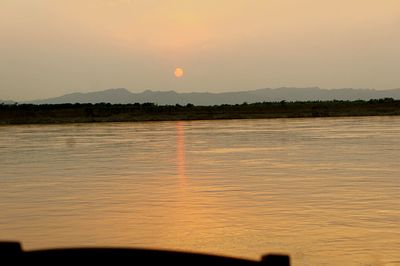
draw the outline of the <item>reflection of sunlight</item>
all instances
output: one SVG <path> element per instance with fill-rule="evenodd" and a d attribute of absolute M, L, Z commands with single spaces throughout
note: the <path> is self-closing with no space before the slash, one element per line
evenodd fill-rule
<path fill-rule="evenodd" d="M 177 172 L 178 176 L 184 179 L 186 178 L 185 173 L 185 148 L 184 129 L 184 125 L 182 121 L 178 121 L 176 125 L 177 131 Z"/>

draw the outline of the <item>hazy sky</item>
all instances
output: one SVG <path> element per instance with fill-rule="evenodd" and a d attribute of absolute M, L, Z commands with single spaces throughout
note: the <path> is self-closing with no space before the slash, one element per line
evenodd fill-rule
<path fill-rule="evenodd" d="M 323 88 L 351 87 L 384 89 L 400 87 L 400 0 L 394 0 L 179 0 L 0 0 L 0 99 L 24 100 L 56 96 L 77 91 L 83 92 L 123 87 L 132 91 L 155 90 L 200 91 L 213 91 L 244 90 L 270 87 L 293 86 L 319 86 Z M 178 79 L 173 76 L 176 67 L 184 68 L 184 76 Z"/>

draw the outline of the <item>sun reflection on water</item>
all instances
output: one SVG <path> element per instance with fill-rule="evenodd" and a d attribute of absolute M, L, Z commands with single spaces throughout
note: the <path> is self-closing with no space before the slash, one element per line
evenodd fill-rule
<path fill-rule="evenodd" d="M 186 180 L 185 153 L 185 139 L 184 124 L 182 121 L 178 121 L 176 124 L 177 138 L 177 173 L 179 177 L 183 180 Z"/>

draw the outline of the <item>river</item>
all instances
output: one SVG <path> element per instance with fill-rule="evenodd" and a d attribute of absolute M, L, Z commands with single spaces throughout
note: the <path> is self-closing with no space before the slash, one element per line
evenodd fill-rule
<path fill-rule="evenodd" d="M 0 240 L 21 240 L 25 249 L 79 246 L 104 246 L 158 248 L 211 253 L 255 259 L 266 253 L 286 253 L 291 255 L 293 265 L 400 265 L 400 117 L 350 117 L 336 118 L 278 119 L 86 124 L 0 126 Z"/>

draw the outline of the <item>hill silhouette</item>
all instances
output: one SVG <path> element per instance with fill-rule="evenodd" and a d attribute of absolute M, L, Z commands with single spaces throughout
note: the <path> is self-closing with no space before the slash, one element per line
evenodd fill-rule
<path fill-rule="evenodd" d="M 174 91 L 156 91 L 146 90 L 140 93 L 133 93 L 124 88 L 110 89 L 102 91 L 86 93 L 76 93 L 68 94 L 58 97 L 40 100 L 29 101 L 24 103 L 37 104 L 52 104 L 75 103 L 90 103 L 94 104 L 99 103 L 124 104 L 137 103 L 145 103 L 150 102 L 161 105 L 173 105 L 178 104 L 185 105 L 189 103 L 196 105 L 202 105 L 204 106 L 226 104 L 240 104 L 244 102 L 250 103 L 263 102 L 292 101 L 320 101 L 343 100 L 348 101 L 378 99 L 387 98 L 400 99 L 400 89 L 385 90 L 363 89 L 353 89 L 349 88 L 343 89 L 322 89 L 317 87 L 303 88 L 289 88 L 288 87 L 273 89 L 262 89 L 247 91 L 215 93 L 205 92 L 178 93 Z"/>
<path fill-rule="evenodd" d="M 16 102 L 8 100 L 0 100 L 0 104 L 11 105 L 11 104 L 15 104 Z"/>

